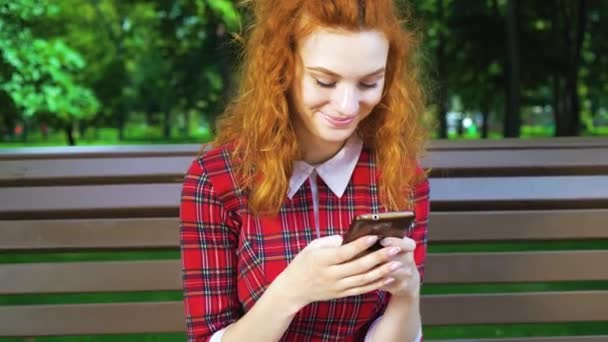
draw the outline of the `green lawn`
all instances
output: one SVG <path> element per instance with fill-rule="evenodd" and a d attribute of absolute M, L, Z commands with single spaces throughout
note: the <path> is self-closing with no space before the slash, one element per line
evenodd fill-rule
<path fill-rule="evenodd" d="M 177 130 L 172 130 L 172 138 L 168 139 L 164 138 L 160 127 L 151 127 L 140 124 L 128 124 L 125 130 L 125 136 L 123 140 L 119 140 L 118 135 L 118 130 L 114 128 L 104 128 L 88 129 L 83 136 L 77 136 L 76 141 L 78 146 L 105 145 L 153 144 L 176 143 L 203 143 L 212 139 L 212 132 L 207 128 L 191 129 L 188 135 L 184 136 Z M 52 132 L 47 138 L 43 138 L 39 131 L 33 130 L 28 135 L 28 141 L 24 142 L 19 140 L 9 141 L 0 141 L 0 148 L 5 147 L 38 146 L 66 146 L 66 140 L 64 132 Z M 551 128 L 536 126 L 522 126 L 521 131 L 521 138 L 553 137 L 553 131 Z M 475 131 L 465 132 L 463 136 L 458 136 L 454 134 L 449 134 L 449 139 L 481 139 L 479 132 Z M 585 136 L 601 136 L 608 137 L 608 127 L 598 127 L 589 132 L 584 133 Z M 501 139 L 503 134 L 496 132 L 490 132 L 489 139 Z"/>
<path fill-rule="evenodd" d="M 87 130 L 83 136 L 76 136 L 76 145 L 81 146 L 116 145 L 143 144 L 189 143 L 202 143 L 208 141 L 212 138 L 212 133 L 207 129 L 202 129 L 193 131 L 186 137 L 180 135 L 180 133 L 174 130 L 170 139 L 164 139 L 160 127 L 148 127 L 144 125 L 128 125 L 125 131 L 124 140 L 120 140 L 117 128 L 100 128 Z M 33 131 L 28 134 L 28 141 L 24 142 L 17 139 L 13 141 L 0 141 L 0 147 L 42 146 L 67 146 L 67 141 L 64 132 L 52 132 L 45 138 L 37 131 Z"/>

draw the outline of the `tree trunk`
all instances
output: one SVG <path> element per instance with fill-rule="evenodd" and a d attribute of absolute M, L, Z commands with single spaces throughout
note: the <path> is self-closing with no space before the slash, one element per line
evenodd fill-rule
<path fill-rule="evenodd" d="M 558 129 L 560 126 L 562 121 L 561 117 L 562 117 L 560 100 L 561 98 L 561 93 L 560 76 L 558 73 L 554 73 L 552 76 L 553 95 L 552 108 L 555 130 L 554 135 L 558 137 Z"/>
<path fill-rule="evenodd" d="M 184 109 L 183 112 L 183 127 L 182 129 L 184 138 L 185 137 L 189 137 L 190 133 L 191 122 L 191 110 L 189 109 Z"/>
<path fill-rule="evenodd" d="M 445 59 L 445 35 L 443 29 L 440 28 L 438 35 L 437 60 L 439 82 L 438 101 L 439 138 L 444 139 L 448 138 L 447 115 L 448 110 L 447 105 L 447 73 Z M 445 20 L 444 15 L 444 0 L 437 0 L 438 21 L 442 24 Z"/>
<path fill-rule="evenodd" d="M 79 138 L 82 139 L 84 139 L 86 132 L 88 128 L 89 124 L 87 121 L 83 120 L 78 123 Z"/>
<path fill-rule="evenodd" d="M 599 113 L 600 107 L 598 102 L 595 98 L 590 101 L 591 112 L 592 122 L 590 129 L 593 130 L 595 129 L 597 120 L 599 119 Z"/>
<path fill-rule="evenodd" d="M 484 140 L 488 138 L 488 131 L 490 107 L 489 99 L 486 97 L 484 101 L 483 99 L 482 106 L 482 119 L 481 136 Z"/>
<path fill-rule="evenodd" d="M 14 130 L 16 122 L 15 122 L 14 118 L 9 115 L 5 115 L 3 118 L 4 120 L 5 132 L 6 136 L 9 140 L 13 140 L 14 136 Z"/>
<path fill-rule="evenodd" d="M 171 124 L 170 120 L 171 118 L 170 109 L 166 108 L 163 112 L 163 116 L 164 120 L 163 125 L 163 136 L 166 140 L 170 139 L 171 135 Z"/>
<path fill-rule="evenodd" d="M 73 124 L 72 122 L 68 122 L 65 126 L 65 130 L 67 141 L 69 146 L 75 146 L 76 144 L 73 132 Z"/>
<path fill-rule="evenodd" d="M 124 132 L 125 125 L 125 121 L 124 112 L 120 114 L 117 121 L 118 136 L 118 140 L 120 141 L 123 141 L 125 137 Z"/>
<path fill-rule="evenodd" d="M 519 64 L 518 17 L 518 0 L 508 0 L 507 29 L 508 50 L 507 71 L 507 84 L 506 109 L 504 125 L 504 137 L 520 137 L 520 93 Z"/>
<path fill-rule="evenodd" d="M 123 30 L 119 26 L 117 30 L 115 25 L 111 25 L 110 20 L 108 20 L 101 9 L 102 4 L 100 4 L 100 0 L 89 0 L 89 2 L 94 8 L 99 28 L 105 31 L 107 35 L 113 43 L 113 44 L 116 49 L 116 53 L 115 58 L 118 60 L 124 60 L 125 50 L 125 35 Z M 124 110 L 118 114 L 118 137 L 119 141 L 124 141 L 124 128 L 127 114 Z M 121 107 L 125 109 L 125 100 L 121 98 Z M 118 85 L 124 89 L 125 84 Z M 123 64 L 123 70 L 126 68 Z"/>
<path fill-rule="evenodd" d="M 563 23 L 563 28 L 561 31 L 560 40 L 565 41 L 566 47 L 567 63 L 560 77 L 563 81 L 559 83 L 565 87 L 553 95 L 557 97 L 558 107 L 556 113 L 556 125 L 555 136 L 576 136 L 580 134 L 581 125 L 580 114 L 580 100 L 578 94 L 578 71 L 580 64 L 582 46 L 586 29 L 587 17 L 587 0 L 580 0 L 576 2 L 563 1 L 559 2 L 560 6 L 557 12 L 563 13 L 563 17 L 557 14 L 559 21 L 556 26 L 560 28 Z"/>
<path fill-rule="evenodd" d="M 22 142 L 26 142 L 28 141 L 30 126 L 30 121 L 28 117 L 24 118 L 22 125 Z"/>
<path fill-rule="evenodd" d="M 457 133 L 458 137 L 463 137 L 464 131 L 463 120 L 464 122 L 464 116 L 461 116 L 457 121 Z M 463 113 L 462 113 L 463 115 L 465 114 Z"/>

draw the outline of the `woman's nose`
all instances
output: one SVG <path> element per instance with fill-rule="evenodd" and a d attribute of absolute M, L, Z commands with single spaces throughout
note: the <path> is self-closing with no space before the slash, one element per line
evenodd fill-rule
<path fill-rule="evenodd" d="M 357 90 L 350 87 L 341 87 L 340 89 L 336 89 L 337 94 L 336 103 L 337 108 L 340 113 L 344 116 L 352 116 L 357 114 L 359 110 L 359 95 Z"/>

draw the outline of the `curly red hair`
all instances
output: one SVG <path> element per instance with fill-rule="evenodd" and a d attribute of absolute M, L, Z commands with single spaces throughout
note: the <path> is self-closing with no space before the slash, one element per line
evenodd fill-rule
<path fill-rule="evenodd" d="M 365 144 L 374 151 L 377 165 L 380 171 L 379 181 L 380 199 L 386 210 L 401 210 L 409 207 L 407 194 L 419 179 L 417 160 L 421 157 L 428 132 L 423 123 L 424 93 L 418 79 L 414 56 L 419 42 L 414 34 L 404 29 L 392 0 L 295 0 L 283 1 L 258 0 L 249 2 L 253 5 L 254 23 L 245 44 L 240 85 L 237 95 L 218 120 L 215 145 L 234 144 L 235 166 L 242 186 L 249 190 L 249 206 L 253 212 L 261 214 L 277 213 L 285 198 L 294 162 L 301 154 L 290 119 L 288 95 L 299 60 L 296 55 L 297 41 L 319 27 L 340 29 L 349 31 L 376 30 L 383 33 L 389 42 L 389 49 L 383 98 L 368 117 L 359 124 L 358 131 Z"/>

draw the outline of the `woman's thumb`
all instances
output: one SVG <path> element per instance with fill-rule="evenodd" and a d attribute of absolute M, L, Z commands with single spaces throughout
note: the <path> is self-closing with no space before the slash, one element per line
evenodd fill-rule
<path fill-rule="evenodd" d="M 343 240 L 342 236 L 340 235 L 330 235 L 332 236 L 327 236 L 315 239 L 316 240 L 311 241 L 310 245 L 319 248 L 337 247 L 341 245 Z"/>

